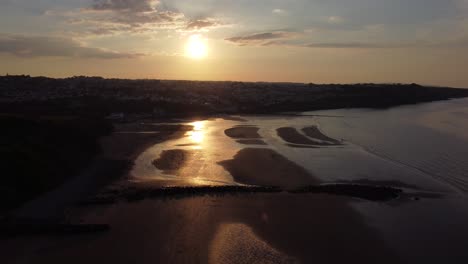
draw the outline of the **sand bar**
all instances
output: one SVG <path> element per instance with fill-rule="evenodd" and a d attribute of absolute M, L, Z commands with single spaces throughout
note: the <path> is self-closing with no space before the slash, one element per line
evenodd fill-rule
<path fill-rule="evenodd" d="M 189 151 L 181 149 L 174 149 L 172 150 L 164 150 L 161 154 L 159 158 L 154 160 L 153 164 L 157 169 L 161 170 L 166 174 L 174 174 L 178 172 L 182 168 L 183 168 L 188 161 L 192 153 Z"/>
<path fill-rule="evenodd" d="M 225 134 L 229 137 L 237 139 L 257 139 L 261 138 L 261 137 L 258 132 L 259 131 L 259 127 L 245 126 L 239 126 L 231 128 L 225 130 Z"/>
<path fill-rule="evenodd" d="M 319 130 L 317 126 L 309 126 L 311 127 L 306 127 L 301 130 L 309 137 L 323 141 L 326 141 L 336 145 L 340 145 L 341 144 L 340 141 L 337 140 L 329 137 L 324 134 Z"/>
<path fill-rule="evenodd" d="M 317 180 L 303 168 L 274 151 L 270 149 L 248 148 L 239 151 L 232 160 L 227 160 L 218 163 L 221 165 L 232 175 L 236 182 L 254 185 L 271 186 L 275 186 L 287 188 L 291 188 L 301 186 L 317 183 Z"/>
<path fill-rule="evenodd" d="M 289 143 L 295 144 L 306 145 L 319 145 L 319 143 L 310 139 L 303 135 L 298 132 L 295 128 L 289 127 L 283 127 L 277 129 L 278 136 L 282 138 L 285 141 Z"/>

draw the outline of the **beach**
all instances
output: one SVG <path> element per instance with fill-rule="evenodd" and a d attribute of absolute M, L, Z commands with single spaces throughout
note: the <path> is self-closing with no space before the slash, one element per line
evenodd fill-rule
<path fill-rule="evenodd" d="M 397 258 L 373 230 L 364 223 L 363 219 L 347 205 L 347 199 L 324 195 L 312 196 L 304 195 L 299 196 L 255 194 L 251 195 L 212 197 L 199 197 L 180 199 L 158 200 L 148 200 L 135 203 L 124 203 L 113 206 L 92 208 L 86 218 L 90 222 L 106 222 L 112 227 L 108 233 L 104 234 L 46 239 L 46 244 L 35 244 L 25 256 L 29 261 L 54 263 L 65 261 L 69 263 L 81 263 L 88 260 L 121 263 L 135 262 L 140 263 L 227 263 L 309 263 L 314 260 L 324 263 L 337 263 L 352 258 L 363 263 L 394 263 Z M 23 241 L 13 239 L 3 249 L 18 247 Z M 31 238 L 35 242 L 44 241 L 39 238 Z M 15 251 L 5 251 L 6 257 Z"/>
<path fill-rule="evenodd" d="M 23 233 L 0 239 L 0 246 L 5 263 L 82 263 L 89 260 L 102 262 L 125 263 L 338 263 L 349 261 L 363 263 L 439 263 L 443 261 L 462 264 L 468 257 L 463 247 L 467 245 L 465 223 L 468 218 L 468 210 L 464 210 L 465 199 L 454 187 L 436 178 L 432 178 L 411 166 L 404 166 L 395 162 L 396 158 L 385 159 L 365 150 L 357 139 L 335 132 L 343 127 L 329 128 L 343 119 L 348 125 L 363 119 L 367 113 L 361 111 L 361 119 L 354 119 L 358 112 L 352 112 L 350 119 L 308 116 L 301 117 L 265 116 L 250 116 L 156 122 L 148 120 L 137 123 L 120 124 L 111 136 L 102 139 L 103 152 L 101 157 L 110 160 L 126 160 L 132 164 L 110 177 L 100 176 L 101 184 L 85 187 L 87 195 L 74 196 L 59 204 L 65 209 L 61 222 L 76 226 L 95 227 L 102 224 L 107 229 L 65 235 L 55 228 L 54 234 L 43 232 L 39 235 Z M 66 189 L 34 204 L 35 212 L 66 191 Z M 450 227 L 439 224 L 450 218 Z M 332 112 L 326 116 L 338 116 Z"/>

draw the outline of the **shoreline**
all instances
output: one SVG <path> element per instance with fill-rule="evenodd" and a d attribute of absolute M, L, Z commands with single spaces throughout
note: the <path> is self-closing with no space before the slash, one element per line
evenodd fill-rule
<path fill-rule="evenodd" d="M 22 260 L 26 262 L 61 262 L 80 263 L 87 259 L 120 263 L 136 262 L 143 263 L 194 263 L 244 263 L 259 261 L 277 263 L 306 263 L 321 261 L 327 263 L 341 263 L 345 261 L 368 263 L 399 263 L 403 260 L 414 260 L 412 252 L 424 252 L 426 245 L 431 247 L 431 256 L 455 257 L 457 250 L 445 249 L 440 241 L 459 241 L 458 247 L 464 247 L 464 217 L 455 206 L 462 202 L 460 197 L 446 193 L 428 190 L 420 184 L 395 177 L 391 179 L 370 174 L 354 179 L 351 171 L 341 170 L 343 180 L 324 179 L 320 171 L 309 170 L 287 151 L 326 157 L 327 153 L 339 153 L 342 148 L 320 148 L 308 150 L 287 147 L 287 141 L 282 140 L 275 129 L 279 127 L 289 127 L 280 121 L 268 120 L 264 123 L 254 119 L 242 127 L 253 128 L 248 124 L 257 124 L 257 132 L 269 146 L 241 146 L 236 138 L 226 138 L 225 129 L 233 127 L 232 122 L 220 120 L 200 126 L 199 133 L 205 133 L 206 145 L 199 144 L 200 150 L 216 157 L 218 151 L 228 151 L 219 144 L 209 145 L 222 135 L 223 143 L 229 144 L 229 154 L 220 162 L 239 185 L 208 186 L 188 181 L 178 183 L 127 179 L 124 175 L 93 196 L 73 204 L 66 212 L 66 224 L 20 226 L 11 228 L 19 235 L 0 239 L 0 245 L 7 253 L 3 256 L 7 263 Z M 102 156 L 109 159 L 132 159 L 156 143 L 183 136 L 193 128 L 178 125 L 166 127 L 147 122 L 139 124 L 121 124 L 114 134 L 102 141 L 109 146 Z M 331 143 L 338 141 L 321 132 L 318 127 L 311 128 L 309 135 L 302 130 L 316 123 L 305 120 L 288 125 L 305 138 L 321 140 Z M 196 147 L 186 141 L 166 143 L 153 154 L 164 160 L 159 151 Z M 433 225 L 449 215 L 455 224 L 445 232 L 432 229 Z M 412 241 L 406 242 L 409 227 Z M 352 150 L 352 142 L 342 149 Z M 433 245 L 442 246 L 439 253 Z M 177 163 L 175 169 L 185 166 Z M 241 147 L 239 152 L 230 152 Z M 245 141 L 251 139 L 244 134 Z M 203 161 L 208 156 L 200 156 Z M 434 209 L 439 215 L 433 215 Z"/>

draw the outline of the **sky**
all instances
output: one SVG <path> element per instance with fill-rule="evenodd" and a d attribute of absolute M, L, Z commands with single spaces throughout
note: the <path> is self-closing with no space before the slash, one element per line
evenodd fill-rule
<path fill-rule="evenodd" d="M 365 82 L 386 83 L 415 83 L 468 88 L 468 0 L 235 0 L 33 0 L 0 0 L 0 74 L 25 74 L 58 77 L 82 75 L 122 78 L 146 78 L 169 79 L 339 83 L 361 83 Z"/>

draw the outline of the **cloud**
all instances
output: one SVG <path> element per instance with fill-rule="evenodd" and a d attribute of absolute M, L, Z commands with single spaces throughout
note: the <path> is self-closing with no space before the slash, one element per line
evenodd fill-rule
<path fill-rule="evenodd" d="M 230 38 L 227 40 L 235 42 L 244 41 L 266 40 L 273 39 L 283 38 L 284 34 L 283 32 L 269 32 L 265 33 L 261 33 L 250 35 Z"/>
<path fill-rule="evenodd" d="M 327 22 L 331 24 L 340 24 L 344 22 L 344 19 L 342 17 L 338 16 L 330 16 L 328 17 L 327 18 Z"/>
<path fill-rule="evenodd" d="M 302 47 L 315 48 L 324 48 L 345 49 L 373 49 L 394 48 L 398 48 L 407 46 L 408 45 L 398 44 L 393 44 L 375 43 L 353 42 L 337 42 L 333 43 L 317 43 L 307 44 Z"/>
<path fill-rule="evenodd" d="M 46 12 L 46 15 L 53 16 L 59 16 L 65 19 L 70 26 L 69 31 L 73 32 L 74 36 L 83 38 L 106 35 L 137 34 L 153 34 L 158 31 L 164 30 L 185 31 L 207 31 L 214 28 L 225 25 L 220 20 L 209 17 L 190 19 L 183 13 L 173 8 L 168 9 L 163 2 L 155 0 L 95 0 L 89 7 L 63 12 L 50 10 Z"/>
<path fill-rule="evenodd" d="M 211 18 L 205 18 L 203 19 L 198 19 L 190 21 L 187 23 L 186 30 L 201 30 L 215 27 L 220 26 L 223 24 L 219 21 Z"/>
<path fill-rule="evenodd" d="M 87 37 L 92 37 L 98 35 L 139 34 L 144 33 L 153 33 L 158 30 L 177 29 L 182 29 L 186 27 L 187 23 L 187 19 L 183 13 L 172 10 L 164 10 L 162 5 L 160 5 L 160 1 L 152 0 L 95 0 L 92 4 L 86 7 L 67 11 L 57 10 L 47 10 L 44 15 L 59 17 L 65 20 L 68 25 L 68 32 L 72 32 L 74 36 Z"/>
<path fill-rule="evenodd" d="M 272 13 L 276 15 L 286 15 L 287 13 L 287 11 L 283 9 L 278 9 L 280 8 L 272 10 Z"/>
<path fill-rule="evenodd" d="M 89 9 L 98 10 L 114 10 L 121 11 L 125 10 L 127 11 L 142 12 L 146 12 L 155 10 L 155 6 L 160 2 L 156 0 L 94 0 L 94 2 Z"/>
<path fill-rule="evenodd" d="M 9 35 L 3 33 L 0 37 L 0 53 L 7 53 L 23 57 L 70 57 L 93 58 L 108 59 L 133 58 L 141 55 L 142 54 L 124 53 L 97 48 L 89 47 L 85 46 L 81 43 L 72 39 L 63 38 L 61 37 L 39 36 Z"/>
<path fill-rule="evenodd" d="M 456 0 L 456 3 L 459 8 L 466 10 L 468 10 L 468 0 Z"/>
<path fill-rule="evenodd" d="M 79 14 L 85 16 L 81 21 L 85 23 L 93 24 L 99 28 L 107 29 L 111 28 L 115 31 L 128 31 L 135 32 L 144 31 L 146 29 L 180 27 L 185 18 L 184 14 L 174 11 L 161 10 L 157 9 L 159 1 L 151 0 L 97 0 L 90 8 L 83 10 Z M 96 12 L 90 12 L 88 11 L 98 11 Z M 106 11 L 100 13 L 99 11 Z"/>
<path fill-rule="evenodd" d="M 299 32 L 281 31 L 275 31 L 271 32 L 259 33 L 233 37 L 225 39 L 225 40 L 240 46 L 285 46 L 290 47 L 313 48 L 322 48 L 345 49 L 382 49 L 389 48 L 418 47 L 427 46 L 427 43 L 378 43 L 356 42 L 334 42 L 314 43 L 310 43 L 305 39 L 297 38 L 300 37 L 308 37 L 304 34 Z"/>
<path fill-rule="evenodd" d="M 259 45 L 266 46 L 271 45 L 277 43 L 277 41 L 282 40 L 290 39 L 295 37 L 299 34 L 295 32 L 281 31 L 275 31 L 271 32 L 258 33 L 249 35 L 239 36 L 224 39 L 230 42 L 241 46 L 252 45 Z"/>

